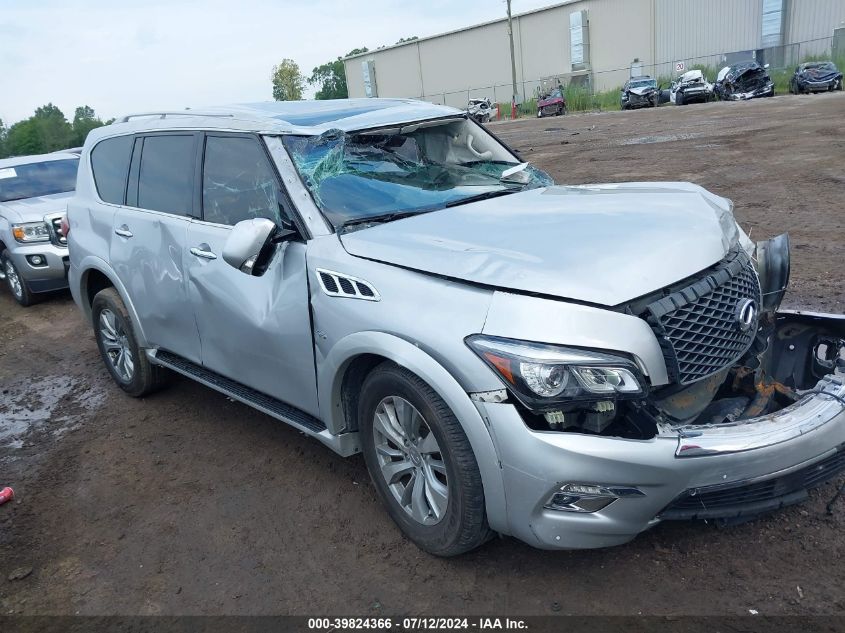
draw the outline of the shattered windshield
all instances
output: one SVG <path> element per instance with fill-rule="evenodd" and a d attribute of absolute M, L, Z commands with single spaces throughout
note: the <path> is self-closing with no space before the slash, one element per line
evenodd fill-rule
<path fill-rule="evenodd" d="M 436 210 L 474 200 L 554 184 L 547 174 L 515 159 L 512 154 L 482 128 L 464 118 L 407 124 L 400 128 L 350 133 L 332 129 L 319 136 L 284 136 L 283 141 L 299 173 L 317 204 L 335 228 L 381 216 L 411 215 Z"/>
<path fill-rule="evenodd" d="M 628 87 L 630 89 L 634 88 L 651 87 L 656 87 L 656 80 L 652 79 L 644 79 L 642 80 L 630 81 Z"/>
<path fill-rule="evenodd" d="M 803 70 L 809 70 L 813 69 L 818 70 L 832 71 L 836 69 L 832 62 L 814 62 L 810 63 L 803 64 Z"/>

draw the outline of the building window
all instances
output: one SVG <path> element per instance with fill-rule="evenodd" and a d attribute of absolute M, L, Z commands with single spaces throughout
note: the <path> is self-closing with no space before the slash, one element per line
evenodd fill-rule
<path fill-rule="evenodd" d="M 768 47 L 781 46 L 783 43 L 783 34 L 784 0 L 763 0 L 763 6 L 761 28 L 761 44 L 764 48 Z"/>

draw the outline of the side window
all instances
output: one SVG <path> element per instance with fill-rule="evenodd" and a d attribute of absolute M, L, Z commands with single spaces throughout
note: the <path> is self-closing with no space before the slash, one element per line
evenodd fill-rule
<path fill-rule="evenodd" d="M 205 221 L 228 225 L 233 225 L 242 220 L 256 218 L 266 218 L 280 224 L 280 207 L 281 199 L 277 180 L 265 154 L 258 141 L 252 138 L 231 136 L 210 136 L 206 137 L 204 166 L 202 182 L 203 190 L 203 217 Z"/>
<path fill-rule="evenodd" d="M 194 135 L 162 135 L 145 137 L 140 163 L 138 186 L 138 207 L 153 210 L 182 215 L 189 215 L 192 211 L 194 168 Z"/>
<path fill-rule="evenodd" d="M 123 204 L 125 194 L 133 137 L 129 135 L 107 139 L 98 143 L 91 152 L 91 160 L 92 170 L 98 194 L 103 201 L 114 204 Z"/>

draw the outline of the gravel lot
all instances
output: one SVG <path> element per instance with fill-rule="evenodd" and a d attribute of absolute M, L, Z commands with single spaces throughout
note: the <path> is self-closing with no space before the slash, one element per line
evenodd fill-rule
<path fill-rule="evenodd" d="M 169 389 L 144 400 L 128 399 L 112 385 L 100 361 L 92 334 L 66 293 L 26 310 L 19 309 L 3 288 L 0 299 L 0 486 L 13 484 L 19 499 L 0 507 L 0 613 L 167 614 L 517 614 L 748 614 L 845 614 L 845 499 L 828 518 L 823 507 L 835 492 L 832 484 L 815 491 L 810 502 L 726 531 L 702 524 L 663 524 L 624 547 L 600 551 L 540 552 L 511 539 L 497 539 L 478 551 L 454 560 L 432 559 L 403 538 L 380 507 L 361 458 L 345 460 L 288 427 L 197 384 L 177 379 Z M 793 285 L 786 302 L 792 307 L 845 312 L 845 289 L 842 282 L 845 239 L 845 93 L 617 112 L 492 124 L 494 131 L 562 183 L 638 180 L 690 180 L 734 200 L 739 221 L 758 240 L 789 230 L 793 241 Z M 32 571 L 23 579 L 7 580 L 19 568 Z"/>

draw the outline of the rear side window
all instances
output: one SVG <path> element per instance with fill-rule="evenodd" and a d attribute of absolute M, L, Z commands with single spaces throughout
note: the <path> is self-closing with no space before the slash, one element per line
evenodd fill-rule
<path fill-rule="evenodd" d="M 244 219 L 265 218 L 279 224 L 280 191 L 274 172 L 262 148 L 255 138 L 228 136 L 207 136 L 203 174 L 203 220 L 231 226 Z"/>
<path fill-rule="evenodd" d="M 94 178 L 98 193 L 101 199 L 106 202 L 123 205 L 133 140 L 133 136 L 123 136 L 103 140 L 95 146 L 91 153 L 91 161 Z"/>
<path fill-rule="evenodd" d="M 144 140 L 139 173 L 138 196 L 138 204 L 140 208 L 188 216 L 192 211 L 194 167 L 194 135 L 163 135 L 161 136 L 148 136 Z"/>

